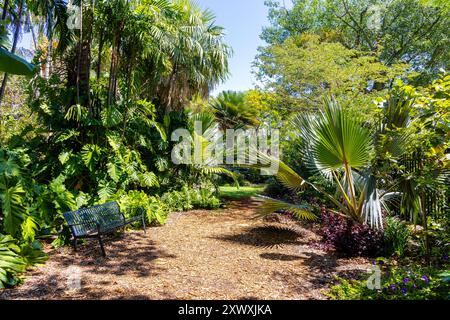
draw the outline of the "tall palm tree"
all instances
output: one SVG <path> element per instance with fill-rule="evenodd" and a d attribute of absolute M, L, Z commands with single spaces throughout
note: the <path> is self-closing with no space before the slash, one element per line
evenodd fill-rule
<path fill-rule="evenodd" d="M 177 18 L 171 25 L 169 29 L 167 45 L 163 51 L 166 55 L 170 66 L 170 73 L 166 76 L 155 79 L 157 97 L 166 108 L 166 112 L 183 108 L 195 94 L 199 93 L 206 98 L 211 88 L 226 79 L 228 75 L 228 58 L 231 54 L 231 50 L 224 42 L 224 29 L 214 24 L 215 17 L 212 12 L 200 8 L 190 0 L 174 0 L 174 4 Z"/>

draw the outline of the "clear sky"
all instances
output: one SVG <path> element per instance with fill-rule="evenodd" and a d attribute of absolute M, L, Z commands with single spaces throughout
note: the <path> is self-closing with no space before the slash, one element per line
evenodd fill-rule
<path fill-rule="evenodd" d="M 263 26 L 268 25 L 268 21 L 267 17 L 268 11 L 266 6 L 264 6 L 264 0 L 195 0 L 201 7 L 208 8 L 215 13 L 217 20 L 217 24 L 226 29 L 226 42 L 233 48 L 234 54 L 230 61 L 230 67 L 231 75 L 225 83 L 216 88 L 215 93 L 225 90 L 232 90 L 239 91 L 253 88 L 255 80 L 251 72 L 251 65 L 257 53 L 257 47 L 265 43 L 258 37 L 261 33 Z"/>

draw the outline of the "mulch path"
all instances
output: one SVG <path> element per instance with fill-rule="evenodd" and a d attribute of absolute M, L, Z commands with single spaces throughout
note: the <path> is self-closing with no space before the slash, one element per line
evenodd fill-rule
<path fill-rule="evenodd" d="M 140 231 L 128 232 L 118 238 L 106 242 L 107 258 L 101 257 L 96 240 L 90 240 L 75 253 L 72 248 L 66 247 L 56 250 L 49 250 L 50 259 L 45 265 L 27 272 L 25 283 L 17 288 L 0 291 L 0 299 L 231 299 L 326 299 L 324 292 L 334 280 L 334 276 L 351 277 L 368 269 L 370 261 L 360 258 L 348 259 L 340 258 L 319 249 L 313 244 L 320 239 L 312 228 L 286 217 L 273 221 L 254 219 L 254 208 L 256 203 L 249 200 L 230 202 L 226 208 L 215 211 L 200 210 L 172 214 L 165 226 L 147 229 L 147 235 Z M 73 285 L 77 281 L 74 275 L 81 279 L 80 289 Z"/>

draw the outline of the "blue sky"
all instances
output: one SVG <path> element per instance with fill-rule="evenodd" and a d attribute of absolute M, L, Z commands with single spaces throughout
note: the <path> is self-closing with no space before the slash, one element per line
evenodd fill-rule
<path fill-rule="evenodd" d="M 230 66 L 231 76 L 226 82 L 216 88 L 215 93 L 225 90 L 234 90 L 239 91 L 253 88 L 255 80 L 251 72 L 251 65 L 257 53 L 257 47 L 265 43 L 258 37 L 261 33 L 263 26 L 268 25 L 267 15 L 268 11 L 266 6 L 264 6 L 264 0 L 195 0 L 201 7 L 208 8 L 215 13 L 217 20 L 217 24 L 226 29 L 226 42 L 233 48 L 234 54 L 230 61 Z"/>

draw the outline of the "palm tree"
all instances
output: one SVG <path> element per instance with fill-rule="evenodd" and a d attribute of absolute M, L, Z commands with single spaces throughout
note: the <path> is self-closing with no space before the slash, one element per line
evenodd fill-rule
<path fill-rule="evenodd" d="M 221 123 L 222 129 L 239 128 L 247 126 L 255 126 L 259 125 L 259 121 L 257 119 L 257 110 L 251 108 L 246 104 L 245 93 L 229 91 L 224 91 L 217 96 L 217 98 L 212 98 L 210 102 L 210 107 L 216 111 L 216 117 L 219 121 Z"/>
<path fill-rule="evenodd" d="M 200 113 L 190 114 L 188 122 L 188 127 L 191 137 L 190 141 L 193 152 L 191 155 L 191 167 L 196 175 L 210 176 L 216 174 L 223 174 L 232 178 L 237 185 L 237 177 L 235 173 L 222 166 L 222 160 L 218 158 L 222 155 L 213 153 L 218 150 L 225 152 L 225 146 L 219 131 L 219 127 L 213 114 L 205 112 Z"/>
<path fill-rule="evenodd" d="M 175 0 L 173 3 L 177 18 L 168 28 L 167 39 L 162 42 L 166 44 L 162 52 L 170 66 L 170 73 L 166 76 L 158 76 L 154 83 L 158 99 L 166 108 L 166 112 L 183 108 L 195 94 L 200 94 L 204 97 L 207 97 L 211 88 L 226 79 L 228 75 L 228 58 L 231 54 L 231 50 L 224 42 L 224 29 L 214 24 L 215 16 L 210 11 L 201 9 L 190 0 Z M 152 55 L 150 60 L 161 59 Z"/>
<path fill-rule="evenodd" d="M 318 186 L 304 178 L 281 161 L 279 161 L 279 170 L 276 176 L 282 184 L 294 191 L 298 191 L 306 187 L 311 187 L 328 198 L 338 209 L 340 213 L 359 223 L 366 223 L 376 228 L 382 228 L 382 214 L 381 209 L 383 205 L 382 199 L 385 194 L 378 190 L 376 180 L 371 173 L 370 166 L 374 148 L 374 141 L 370 130 L 364 127 L 360 121 L 349 115 L 346 111 L 342 109 L 334 99 L 326 99 L 323 110 L 317 114 L 311 115 L 300 115 L 294 121 L 301 141 L 299 154 L 304 164 L 314 173 L 320 174 L 336 186 L 337 194 L 330 194 Z M 300 206 L 269 198 L 261 208 L 261 214 L 269 213 L 279 210 L 291 211 L 300 217 L 309 219 L 314 218 L 306 206 Z M 271 159 L 266 155 L 259 154 L 261 162 L 266 164 L 268 160 L 277 161 L 276 159 Z"/>

